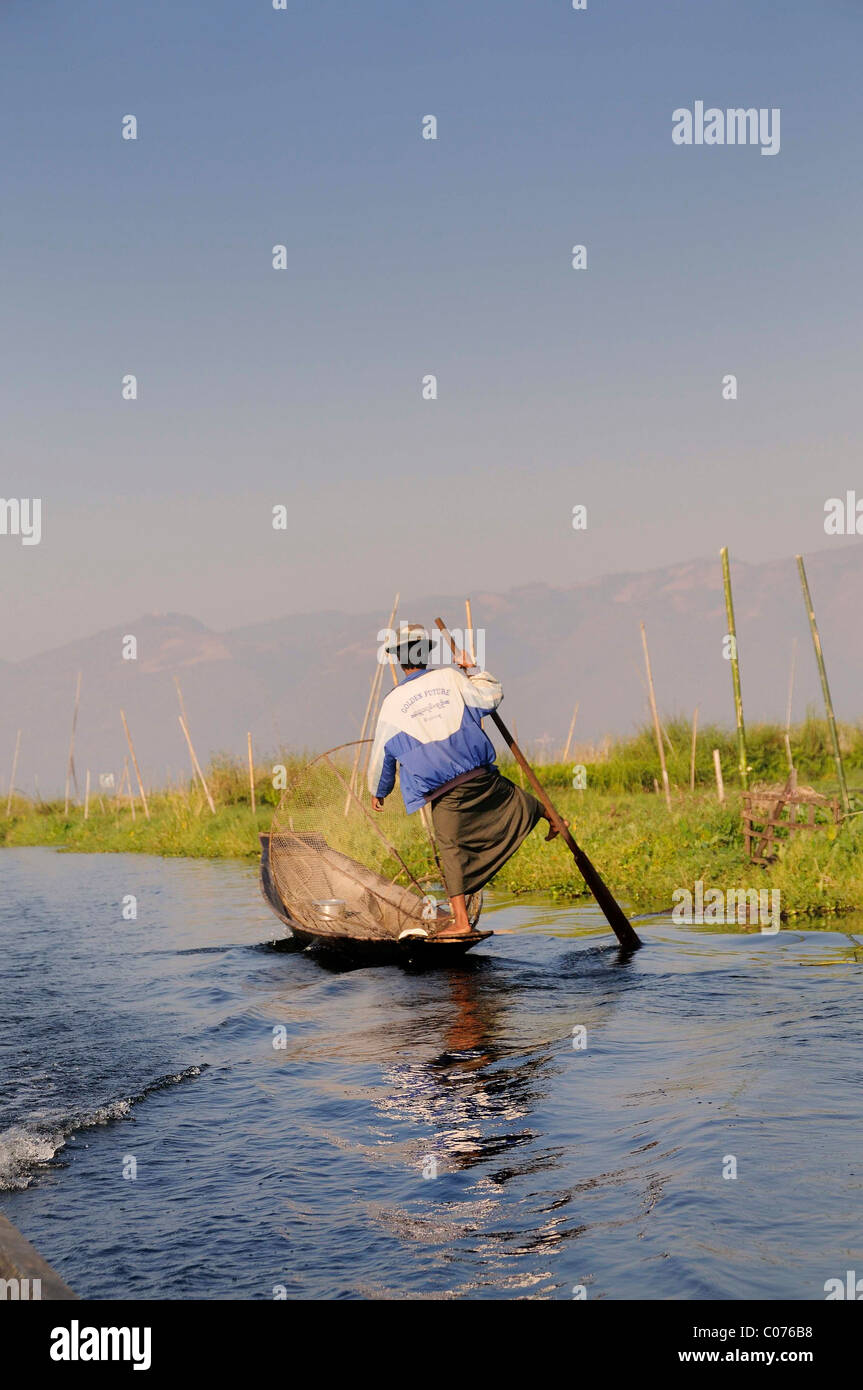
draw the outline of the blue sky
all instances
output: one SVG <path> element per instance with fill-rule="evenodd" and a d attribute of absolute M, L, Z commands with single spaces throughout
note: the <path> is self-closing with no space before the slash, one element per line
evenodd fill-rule
<path fill-rule="evenodd" d="M 16 658 L 148 611 L 186 611 L 218 628 L 317 607 L 388 610 L 391 592 L 498 590 L 537 580 L 558 584 L 710 554 L 724 544 L 747 561 L 824 547 L 823 501 L 863 483 L 859 465 L 860 7 L 849 3 L 606 3 L 575 13 L 567 0 L 289 4 L 279 13 L 265 0 L 116 5 L 5 2 L 0 11 L 4 208 L 0 238 L 4 430 L 0 496 L 42 496 L 47 528 L 38 548 L 0 536 L 1 657 Z M 671 111 L 702 99 L 709 105 L 781 108 L 781 153 L 768 159 L 755 148 L 680 148 L 671 142 Z M 119 383 L 126 372 L 138 375 L 139 400 L 123 402 Z M 437 142 L 421 140 L 421 118 L 432 112 L 440 123 Z M 570 246 L 588 245 L 588 270 L 571 270 Z M 288 505 L 288 531 L 272 532 L 270 508 Z M 573 504 L 588 505 L 588 531 L 571 531 Z M 721 400 L 724 373 L 738 375 L 739 400 Z M 421 400 L 420 380 L 437 374 L 439 400 Z M 125 114 L 137 115 L 138 141 L 119 138 Z M 288 247 L 288 270 L 271 269 L 273 244 Z"/>

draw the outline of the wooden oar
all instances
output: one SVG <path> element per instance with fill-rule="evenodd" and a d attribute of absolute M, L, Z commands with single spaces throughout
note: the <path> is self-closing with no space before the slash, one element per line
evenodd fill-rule
<path fill-rule="evenodd" d="M 551 801 L 512 735 L 498 713 L 494 711 L 490 716 L 525 774 L 542 805 L 552 826 L 557 829 L 572 854 L 578 868 L 622 946 L 629 950 L 638 948 L 642 943 L 622 909 L 586 854 L 577 843 L 568 826 Z M 456 651 L 452 638 L 442 619 L 436 618 L 436 625 L 446 638 L 454 655 Z"/>

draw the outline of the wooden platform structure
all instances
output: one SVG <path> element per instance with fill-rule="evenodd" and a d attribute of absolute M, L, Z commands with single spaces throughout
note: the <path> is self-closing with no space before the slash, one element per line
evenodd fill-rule
<path fill-rule="evenodd" d="M 747 855 L 752 863 L 765 867 L 776 859 L 780 844 L 789 842 L 797 831 L 810 831 L 830 824 L 839 825 L 843 819 L 838 799 L 824 796 L 807 787 L 799 788 L 796 784 L 796 778 L 793 774 L 783 786 L 763 786 L 743 795 L 742 814 L 744 838 Z"/>

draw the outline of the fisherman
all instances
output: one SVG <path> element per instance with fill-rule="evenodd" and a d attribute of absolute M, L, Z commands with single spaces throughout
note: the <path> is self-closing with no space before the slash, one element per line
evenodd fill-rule
<path fill-rule="evenodd" d="M 427 631 L 418 625 L 403 623 L 385 653 L 396 656 L 405 677 L 384 699 L 377 724 L 369 766 L 368 785 L 375 811 L 383 810 L 385 797 L 394 789 L 397 766 L 405 806 L 408 814 L 429 804 L 440 865 L 453 917 L 434 936 L 448 938 L 472 934 L 465 899 L 483 888 L 512 856 L 538 822 L 549 817 L 538 800 L 502 776 L 495 764 L 495 749 L 482 727 L 482 718 L 496 710 L 504 695 L 500 683 L 486 671 L 477 670 L 464 650 L 455 654 L 456 666 L 429 669 L 431 642 Z M 559 833 L 550 822 L 547 841 Z"/>

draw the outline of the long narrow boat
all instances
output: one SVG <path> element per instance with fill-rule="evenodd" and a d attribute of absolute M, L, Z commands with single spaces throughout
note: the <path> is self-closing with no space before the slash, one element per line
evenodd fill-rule
<path fill-rule="evenodd" d="M 280 894 L 271 862 L 271 834 L 261 833 L 260 887 L 264 899 L 295 940 L 305 947 L 324 950 L 360 961 L 383 964 L 395 963 L 428 966 L 450 966 L 476 945 L 494 933 L 474 930 L 469 936 L 457 938 L 436 938 L 432 932 L 425 936 L 399 933 L 391 922 L 383 920 L 371 928 L 366 924 L 351 926 L 350 914 L 343 920 L 335 919 L 330 923 L 316 913 L 314 925 L 298 920 L 297 909 L 292 912 Z M 380 879 L 381 891 L 393 892 L 393 887 Z M 355 867 L 366 875 L 372 872 Z"/>

